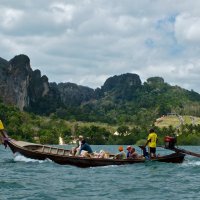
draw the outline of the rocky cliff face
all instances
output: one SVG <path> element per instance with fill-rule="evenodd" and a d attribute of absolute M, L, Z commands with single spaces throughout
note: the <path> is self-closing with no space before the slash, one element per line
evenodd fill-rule
<path fill-rule="evenodd" d="M 58 108 L 64 106 L 77 106 L 84 102 L 94 98 L 94 90 L 90 88 L 82 86 L 79 86 L 73 83 L 61 83 L 57 84 L 48 82 L 48 78 L 45 76 L 41 76 L 40 70 L 36 70 L 34 71 L 31 69 L 29 56 L 24 55 L 19 55 L 8 61 L 7 61 L 0 57 L 0 98 L 5 104 L 16 105 L 21 110 L 25 110 L 39 114 L 49 114 L 54 111 Z"/>
<path fill-rule="evenodd" d="M 140 88 L 142 84 L 139 76 L 136 74 L 127 73 L 127 74 L 118 75 L 118 76 L 116 75 L 107 79 L 104 84 L 101 88 L 101 93 L 104 93 L 104 95 L 108 95 L 108 94 L 112 95 L 115 100 L 132 100 L 134 99 L 136 94 L 136 90 Z"/>
<path fill-rule="evenodd" d="M 59 83 L 57 86 L 59 92 L 61 97 L 61 101 L 66 105 L 71 106 L 77 106 L 82 104 L 80 103 L 86 102 L 94 98 L 94 90 L 90 88 L 82 86 L 76 85 L 78 84 L 70 83 Z"/>
<path fill-rule="evenodd" d="M 30 59 L 25 55 L 19 55 L 8 61 L 0 58 L 0 98 L 4 103 L 8 104 L 15 105 L 22 110 L 33 112 L 37 114 L 49 114 L 55 112 L 59 108 L 68 108 L 72 109 L 95 100 L 103 98 L 107 96 L 112 96 L 115 100 L 119 99 L 126 100 L 133 100 L 135 97 L 135 92 L 141 85 L 141 81 L 138 75 L 129 73 L 111 77 L 107 79 L 102 87 L 95 90 L 88 87 L 81 86 L 73 83 L 49 83 L 47 76 L 41 76 L 41 72 L 38 70 L 32 71 L 30 64 Z"/>
<path fill-rule="evenodd" d="M 30 61 L 28 57 L 20 55 L 15 57 L 11 60 L 9 62 L 1 59 L 1 66 L 0 71 L 1 69 L 1 75 L 0 79 L 1 83 L 0 84 L 1 86 L 0 95 L 3 101 L 4 102 L 8 104 L 16 105 L 22 110 L 24 106 L 28 104 L 27 94 L 27 90 L 29 82 L 31 71 L 30 65 Z"/>
<path fill-rule="evenodd" d="M 1 58 L 0 59 L 0 96 L 3 101 L 4 102 L 11 103 L 12 101 L 12 100 L 9 94 L 10 92 L 8 85 L 7 87 L 8 82 L 9 70 L 9 62 Z"/>
<path fill-rule="evenodd" d="M 22 111 L 25 107 L 29 107 L 30 103 L 30 101 L 35 101 L 38 97 L 39 96 L 43 96 L 47 94 L 49 90 L 48 79 L 45 77 L 41 77 L 39 70 L 33 71 L 32 70 L 30 66 L 30 59 L 25 55 L 18 55 L 9 61 L 3 60 L 5 59 L 0 58 L 0 98 L 2 99 L 4 103 L 8 104 L 15 105 Z"/>
<path fill-rule="evenodd" d="M 140 86 L 141 86 L 141 82 L 140 77 L 136 74 L 127 73 L 127 74 L 118 75 L 118 76 L 116 75 L 107 79 L 102 87 L 102 90 L 105 92 L 113 90 L 118 90 L 120 88 L 121 90 L 122 86 L 124 88 L 136 88 Z"/>
<path fill-rule="evenodd" d="M 30 79 L 28 89 L 28 93 L 29 103 L 28 107 L 31 103 L 37 102 L 41 97 L 47 96 L 50 90 L 49 81 L 48 83 L 48 78 L 45 76 L 41 76 L 41 72 L 38 70 L 34 70 L 36 71 L 33 71 L 31 76 Z"/>

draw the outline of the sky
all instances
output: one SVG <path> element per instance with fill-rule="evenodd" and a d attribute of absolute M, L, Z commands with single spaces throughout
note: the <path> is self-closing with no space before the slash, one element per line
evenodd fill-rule
<path fill-rule="evenodd" d="M 15 56 L 21 54 L 27 55 L 30 59 L 32 70 L 39 69 L 41 73 L 49 78 L 49 82 L 70 82 L 93 88 L 101 87 L 109 77 L 126 73 L 134 73 L 139 75 L 142 82 L 145 82 L 148 78 L 158 76 L 163 78 L 167 83 L 200 93 L 200 81 L 199 77 L 200 71 L 200 0 L 194 0 L 91 0 L 0 0 L 0 57 L 9 60 Z"/>

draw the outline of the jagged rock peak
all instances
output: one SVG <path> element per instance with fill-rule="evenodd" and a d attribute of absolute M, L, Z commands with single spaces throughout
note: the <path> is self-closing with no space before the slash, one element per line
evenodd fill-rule
<path fill-rule="evenodd" d="M 6 60 L 0 57 L 0 68 L 4 68 L 9 65 L 9 62 Z"/>
<path fill-rule="evenodd" d="M 30 61 L 29 57 L 23 54 L 19 54 L 21 55 L 18 55 L 13 58 L 9 61 L 10 66 L 10 70 L 17 70 L 15 69 L 22 70 L 26 70 L 24 71 L 28 73 L 32 72 L 31 66 L 30 65 Z"/>
<path fill-rule="evenodd" d="M 28 56 L 23 54 L 19 54 L 21 55 L 17 55 L 9 61 L 11 64 L 19 66 L 25 64 L 31 65 L 30 64 L 30 60 Z"/>
<path fill-rule="evenodd" d="M 127 74 L 117 75 L 116 75 L 107 79 L 102 87 L 103 92 L 104 91 L 108 91 L 111 90 L 115 88 L 119 88 L 119 86 L 128 87 L 136 87 L 141 86 L 141 81 L 139 75 L 130 73 L 125 73 Z"/>

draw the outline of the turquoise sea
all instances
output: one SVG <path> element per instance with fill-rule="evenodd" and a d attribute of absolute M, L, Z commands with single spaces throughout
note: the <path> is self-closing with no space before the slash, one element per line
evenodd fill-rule
<path fill-rule="evenodd" d="M 200 177 L 200 158 L 188 156 L 182 164 L 162 163 L 151 162 L 147 163 L 121 166 L 113 166 L 90 168 L 83 169 L 72 166 L 64 166 L 56 164 L 48 160 L 43 161 L 39 161 L 26 158 L 20 155 L 13 155 L 9 148 L 7 150 L 0 144 L 0 200 L 79 200 L 101 200 L 114 199 L 118 200 L 147 199 L 177 200 L 184 199 L 200 199 L 200 191 L 199 187 Z M 101 149 L 107 150 L 111 152 L 117 152 L 117 146 L 91 146 L 94 150 L 98 151 Z M 181 147 L 191 151 L 200 152 L 200 147 Z M 170 152 L 160 148 L 159 153 L 165 154 Z M 65 148 L 70 148 L 66 144 Z M 139 149 L 136 150 L 140 153 Z"/>

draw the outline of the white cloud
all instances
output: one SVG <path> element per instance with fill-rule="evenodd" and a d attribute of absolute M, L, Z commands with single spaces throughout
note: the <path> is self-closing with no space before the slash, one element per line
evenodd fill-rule
<path fill-rule="evenodd" d="M 50 6 L 51 11 L 52 9 L 53 21 L 54 19 L 56 23 L 64 23 L 72 20 L 73 16 L 73 13 L 75 9 L 75 6 L 74 5 L 58 3 L 54 3 L 51 5 Z"/>
<path fill-rule="evenodd" d="M 175 33 L 178 41 L 182 43 L 183 43 L 190 45 L 187 43 L 191 43 L 198 44 L 199 46 L 200 40 L 200 16 L 193 16 L 187 13 L 188 14 L 184 13 L 180 15 L 179 15 L 176 20 L 175 27 Z"/>
<path fill-rule="evenodd" d="M 1 7 L 0 10 L 0 25 L 3 29 L 7 30 L 11 30 L 16 27 L 21 19 L 22 19 L 23 15 L 23 11 L 18 10 L 16 9 Z"/>
<path fill-rule="evenodd" d="M 200 50 L 199 46 L 200 40 L 200 16 L 199 11 L 200 1 L 194 0 L 192 3 L 187 0 L 179 0 L 175 3 L 170 0 L 159 0 L 155 1 L 149 0 L 117 0 L 60 0 L 32 0 L 26 1 L 2 0 L 0 11 L 0 38 L 1 42 L 0 49 L 2 53 L 0 56 L 8 60 L 18 54 L 24 53 L 30 57 L 31 63 L 33 69 L 40 69 L 42 73 L 48 76 L 50 81 L 63 82 L 73 82 L 95 88 L 102 86 L 104 82 L 108 77 L 129 72 L 136 73 L 140 76 L 143 81 L 152 76 L 160 76 L 164 78 L 166 82 L 195 90 L 200 92 L 199 85 L 199 71 L 200 59 L 199 61 Z"/>

